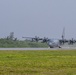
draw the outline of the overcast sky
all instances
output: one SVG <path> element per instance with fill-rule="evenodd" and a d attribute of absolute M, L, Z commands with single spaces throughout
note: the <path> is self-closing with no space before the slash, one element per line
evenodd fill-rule
<path fill-rule="evenodd" d="M 0 0 L 0 37 L 5 37 L 11 33 L 9 32 L 14 32 L 15 37 L 20 38 L 21 40 L 22 36 L 26 36 L 31 37 L 37 36 L 42 37 L 57 38 L 61 38 L 62 33 L 64 26 L 65 28 L 65 38 L 72 38 L 72 37 L 76 39 L 76 0 Z"/>

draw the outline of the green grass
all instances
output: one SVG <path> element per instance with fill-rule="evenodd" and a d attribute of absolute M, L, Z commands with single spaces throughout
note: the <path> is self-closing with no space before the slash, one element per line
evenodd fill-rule
<path fill-rule="evenodd" d="M 10 51 L 9 50 L 5 51 L 0 51 L 0 75 L 76 75 L 76 50 L 51 50 L 53 51 L 47 50 L 42 50 L 40 51 L 41 50 L 37 51 L 39 50 L 35 51 L 34 50 L 30 51 L 20 51 L 22 50 L 18 51 L 12 51 L 14 50 Z"/>
<path fill-rule="evenodd" d="M 3 48 L 27 48 L 25 47 L 29 48 L 33 47 L 34 48 L 40 48 L 40 47 L 42 48 L 45 47 L 43 48 L 48 47 L 47 43 L 35 42 L 28 41 L 24 41 L 16 40 L 17 41 L 12 40 L 2 39 L 0 39 L 0 47 Z"/>

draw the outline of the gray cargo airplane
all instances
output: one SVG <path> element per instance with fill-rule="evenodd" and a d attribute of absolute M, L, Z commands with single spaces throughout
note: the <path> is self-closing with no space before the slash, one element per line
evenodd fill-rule
<path fill-rule="evenodd" d="M 40 40 L 42 40 L 43 43 L 47 43 L 50 48 L 56 48 L 54 47 L 62 48 L 60 47 L 66 43 L 68 43 L 72 44 L 76 42 L 76 40 L 71 39 L 73 40 L 66 40 L 65 37 L 65 28 L 63 28 L 62 36 L 60 37 L 63 39 L 49 39 L 45 37 L 44 38 L 40 38 L 36 36 L 34 38 L 30 37 L 23 37 L 21 38 L 31 39 L 32 42 L 35 42 L 33 41 L 38 42 Z"/>

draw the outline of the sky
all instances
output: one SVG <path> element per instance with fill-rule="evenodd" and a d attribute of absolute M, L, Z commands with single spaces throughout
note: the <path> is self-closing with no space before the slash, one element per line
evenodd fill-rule
<path fill-rule="evenodd" d="M 2 37 L 6 37 L 11 33 L 9 32 L 14 32 L 14 36 L 20 39 L 22 39 L 23 35 L 25 37 L 33 37 L 37 36 L 41 37 L 56 38 L 61 38 L 62 33 L 64 26 L 65 28 L 65 37 L 66 39 L 70 39 L 72 38 L 76 39 L 76 0 L 0 0 L 0 38 Z"/>

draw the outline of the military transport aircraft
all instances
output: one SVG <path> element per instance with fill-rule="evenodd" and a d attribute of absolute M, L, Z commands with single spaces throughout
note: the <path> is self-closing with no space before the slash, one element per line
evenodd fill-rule
<path fill-rule="evenodd" d="M 72 44 L 76 43 L 76 40 L 73 40 L 73 37 L 71 40 L 67 40 L 62 38 L 63 39 L 49 39 L 45 37 L 44 38 L 40 38 L 36 36 L 34 38 L 32 37 L 21 37 L 27 39 L 31 39 L 31 42 L 39 42 L 39 41 L 43 43 L 47 43 L 50 48 L 56 48 L 54 47 L 62 48 L 60 47 L 66 43 L 70 44 L 68 45 L 74 45 Z"/>
<path fill-rule="evenodd" d="M 73 40 L 73 38 L 70 40 L 66 40 L 65 37 L 65 28 L 63 28 L 63 30 L 62 34 L 61 39 L 49 39 L 45 37 L 44 38 L 40 38 L 36 36 L 34 37 L 23 37 L 21 38 L 31 39 L 32 42 L 37 42 L 41 40 L 42 43 L 47 43 L 50 48 L 54 48 L 57 47 L 62 48 L 60 47 L 66 43 L 71 44 L 72 44 L 76 42 L 76 40 Z"/>

